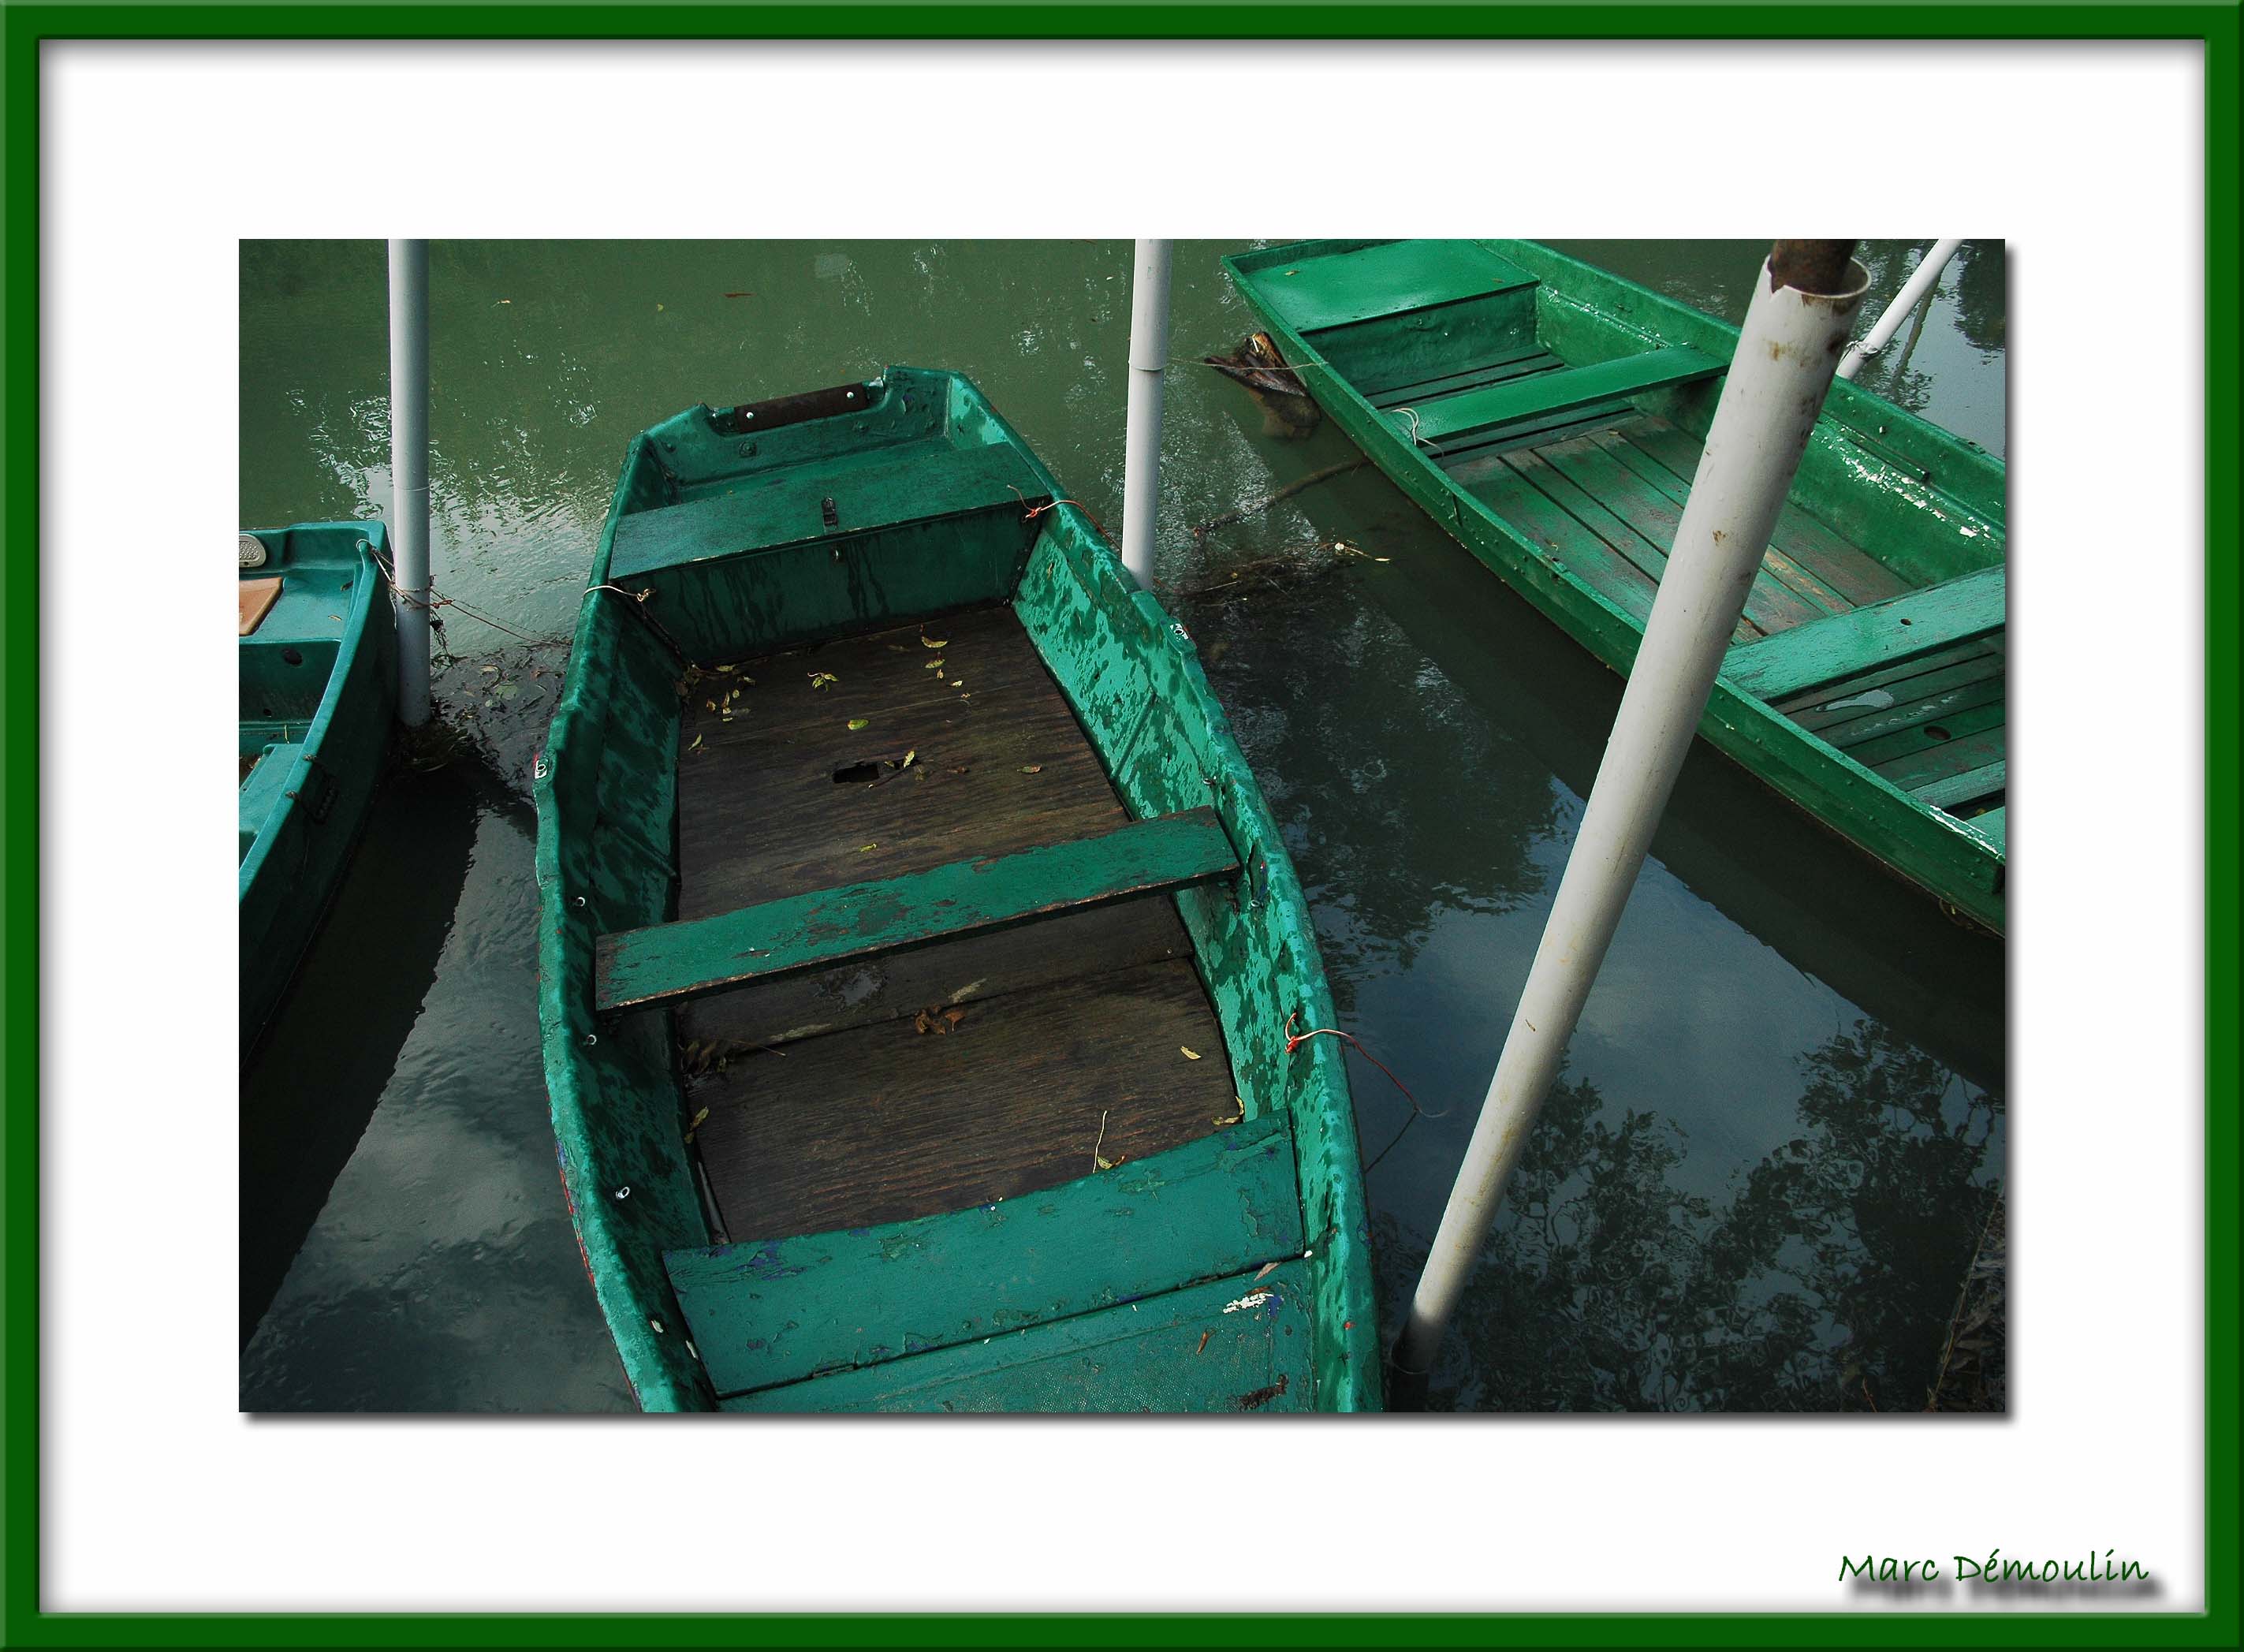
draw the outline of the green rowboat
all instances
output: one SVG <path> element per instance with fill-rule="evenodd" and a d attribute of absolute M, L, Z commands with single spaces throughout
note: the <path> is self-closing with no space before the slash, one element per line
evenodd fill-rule
<path fill-rule="evenodd" d="M 365 820 L 387 749 L 396 696 L 395 620 L 378 558 L 387 544 L 382 524 L 361 520 L 240 532 L 239 753 L 240 1046 L 246 1060 L 321 920 Z"/>
<path fill-rule="evenodd" d="M 1126 577 L 1093 524 L 964 377 L 898 367 L 873 381 L 727 410 L 692 409 L 634 440 L 598 546 L 549 746 L 537 762 L 542 1029 L 561 1175 L 588 1271 L 634 1393 L 646 1410 L 1257 1411 L 1376 1408 L 1381 1396 L 1366 1219 L 1348 1093 L 1335 1039 L 1295 1037 L 1331 1019 L 1311 924 L 1284 848 L 1182 629 Z"/>
<path fill-rule="evenodd" d="M 1308 241 L 1227 258 L 1226 268 L 1318 403 L 1424 511 L 1605 663 L 1626 674 L 1633 660 L 1738 335 L 1734 327 L 1531 241 Z M 2005 469 L 1985 451 L 1842 382 L 1833 385 L 1700 728 L 1703 737 L 1823 823 L 1969 919 L 2001 932 L 2006 914 Z"/>

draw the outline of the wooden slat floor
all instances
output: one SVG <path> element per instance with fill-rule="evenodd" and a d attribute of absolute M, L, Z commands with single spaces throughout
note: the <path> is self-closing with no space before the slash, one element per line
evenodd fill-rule
<path fill-rule="evenodd" d="M 1449 475 L 1524 536 L 1557 554 L 1569 568 L 1639 620 L 1647 616 L 1698 463 L 1701 443 L 1665 419 L 1631 414 L 1532 445 L 1481 449 L 1444 464 Z M 1734 640 L 1740 643 L 1906 592 L 1907 582 L 1809 514 L 1787 504 Z"/>
<path fill-rule="evenodd" d="M 2006 754 L 2006 638 L 1997 634 L 1816 688 L 1779 704 L 1777 710 L 1906 791 L 1933 791 L 1940 806 L 1968 819 L 2004 796 Z M 1980 783 L 1957 788 L 1955 782 L 1985 770 Z"/>
<path fill-rule="evenodd" d="M 1159 896 L 713 995 L 680 1008 L 677 1030 L 688 1052 L 690 1108 L 709 1111 L 694 1137 L 726 1231 L 737 1242 L 909 1219 L 1028 1193 L 1091 1173 L 1094 1156 L 1136 1159 L 1206 1134 L 1237 1109 L 1223 1040 L 1171 899 Z M 1128 817 L 1088 741 L 1010 608 L 996 606 L 746 662 L 696 683 L 682 721 L 679 789 L 680 917 L 700 917 L 781 897 L 1067 840 Z"/>

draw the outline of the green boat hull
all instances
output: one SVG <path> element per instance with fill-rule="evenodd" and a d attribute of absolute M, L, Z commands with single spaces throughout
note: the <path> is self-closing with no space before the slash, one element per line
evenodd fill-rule
<path fill-rule="evenodd" d="M 1232 279 L 1320 405 L 1439 525 L 1606 665 L 1628 672 L 1738 333 L 1732 326 L 1531 241 L 1301 242 L 1226 259 Z M 1843 383 L 1835 383 L 1699 732 L 1711 743 L 1827 826 L 1967 919 L 1999 933 L 2004 926 L 2007 826 L 2004 465 L 1983 450 Z"/>
<path fill-rule="evenodd" d="M 1333 1019 L 1307 907 L 1281 839 L 1182 629 L 1131 583 L 1097 529 L 964 377 L 898 367 L 867 383 L 667 420 L 633 442 L 596 555 L 558 711 L 537 769 L 542 1034 L 561 1177 L 588 1273 L 632 1390 L 645 1410 L 1365 1410 L 1382 1401 L 1368 1227 L 1347 1079 L 1335 1040 L 1291 1036 Z M 1119 1146 L 1159 1094 L 1170 1134 Z M 1140 951 L 1088 964 L 1077 954 L 1152 936 Z"/>
<path fill-rule="evenodd" d="M 395 715 L 396 685 L 395 620 L 377 555 L 387 544 L 381 523 L 315 523 L 242 533 L 262 547 L 263 561 L 240 569 L 242 581 L 280 579 L 280 594 L 249 634 L 240 637 L 240 1037 L 245 1060 L 274 1012 L 324 917 L 363 826 L 383 766 Z"/>

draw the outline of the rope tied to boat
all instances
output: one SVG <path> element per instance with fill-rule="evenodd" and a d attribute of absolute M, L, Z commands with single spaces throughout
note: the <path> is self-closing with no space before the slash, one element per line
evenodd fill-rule
<path fill-rule="evenodd" d="M 456 599 L 443 596 L 430 581 L 426 598 L 407 591 L 395 580 L 393 565 L 376 552 L 374 559 L 388 586 L 400 602 L 408 607 L 429 612 L 432 626 L 441 633 L 442 622 L 434 611 L 450 606 L 470 618 L 532 646 L 544 646 L 554 640 L 543 640 L 530 636 Z"/>
<path fill-rule="evenodd" d="M 1362 1168 L 1362 1175 L 1369 1175 L 1421 1118 L 1439 1119 L 1447 1116 L 1450 1109 L 1430 1114 L 1421 1106 L 1409 1088 L 1354 1035 L 1339 1029 L 1319 1027 L 1296 1033 L 1293 1031 L 1299 1010 L 1289 1013 L 1286 1026 L 1286 1054 L 1290 1055 L 1306 1042 L 1318 1036 L 1331 1036 L 1345 1041 L 1386 1075 L 1409 1103 L 1412 1112 L 1388 1144 Z"/>
<path fill-rule="evenodd" d="M 1095 516 L 1079 501 L 1070 498 L 1055 498 L 1042 505 L 1030 506 L 1025 494 L 1017 485 L 1008 483 L 1009 491 L 1014 491 L 1024 508 L 1024 522 L 1030 522 L 1063 504 L 1071 505 L 1081 511 L 1102 537 L 1105 537 L 1106 531 Z"/>

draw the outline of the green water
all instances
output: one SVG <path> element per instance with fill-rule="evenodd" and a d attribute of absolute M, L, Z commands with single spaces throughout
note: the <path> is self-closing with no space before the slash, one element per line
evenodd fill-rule
<path fill-rule="evenodd" d="M 1127 242 L 438 244 L 431 254 L 433 566 L 446 607 L 439 700 L 462 740 L 448 762 L 392 776 L 332 917 L 241 1087 L 241 1402 L 246 1409 L 587 1409 L 629 1404 L 562 1208 L 537 1041 L 529 766 L 542 737 L 593 541 L 631 435 L 693 402 L 737 403 L 862 377 L 896 362 L 968 371 L 1094 515 L 1119 522 L 1130 271 Z M 1701 747 L 1692 757 L 1434 1384 L 1433 1404 L 1462 1408 L 1914 1409 L 1922 1405 L 2003 1158 L 2004 961 Z M 1193 527 L 1355 453 L 1332 430 L 1281 442 L 1235 386 L 1193 368 L 1169 376 L 1159 526 L 1161 586 L 1193 632 L 1309 891 L 1341 1019 L 1418 1095 L 1423 1119 L 1375 1067 L 1351 1063 L 1389 1325 L 1422 1260 L 1541 928 L 1619 686 L 1366 467 L 1198 540 Z M 241 269 L 241 523 L 378 514 L 389 504 L 384 264 L 379 243 L 244 244 Z M 1861 382 L 1999 453 L 2004 433 L 2003 248 L 1973 242 L 1947 274 L 1904 360 L 1909 328 Z M 1734 321 L 1765 245 L 1622 242 L 1569 248 Z M 1172 355 L 1228 349 L 1250 323 L 1214 261 L 1237 243 L 1177 246 Z M 1920 243 L 1870 243 L 1873 301 L 1896 288 Z"/>

